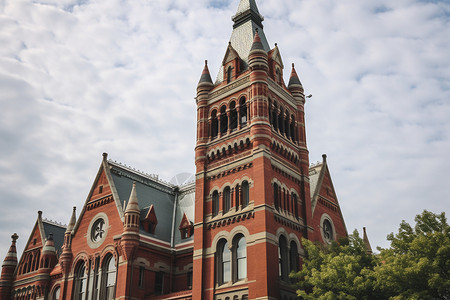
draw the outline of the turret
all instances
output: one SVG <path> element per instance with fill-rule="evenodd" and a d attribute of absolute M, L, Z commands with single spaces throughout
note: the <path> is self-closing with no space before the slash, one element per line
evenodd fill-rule
<path fill-rule="evenodd" d="M 73 207 L 73 210 L 71 218 L 65 233 L 63 248 L 62 253 L 60 259 L 60 263 L 64 274 L 68 274 L 70 270 L 70 266 L 72 258 L 72 252 L 71 248 L 72 240 L 72 232 L 74 228 L 76 221 L 76 207 Z"/>
<path fill-rule="evenodd" d="M 57 263 L 57 255 L 54 242 L 53 235 L 51 232 L 47 239 L 41 252 L 41 256 L 39 266 L 40 271 L 45 273 L 49 273 Z"/>
<path fill-rule="evenodd" d="M 132 190 L 131 191 L 129 200 L 124 213 L 125 220 L 124 223 L 123 232 L 121 240 L 121 244 L 124 251 L 126 260 L 132 259 L 135 250 L 139 243 L 139 231 L 140 213 L 140 209 L 138 204 L 138 200 L 136 188 L 136 182 L 133 182 Z"/>
<path fill-rule="evenodd" d="M 197 105 L 197 134 L 196 157 L 196 163 L 199 163 L 201 167 L 205 159 L 206 154 L 205 151 L 205 146 L 208 140 L 209 131 L 208 128 L 210 126 L 208 122 L 208 110 L 207 106 L 209 93 L 212 89 L 214 87 L 208 67 L 206 59 L 205 64 L 197 88 L 197 95 L 196 99 Z"/>
<path fill-rule="evenodd" d="M 267 72 L 269 68 L 268 61 L 268 55 L 263 45 L 257 29 L 256 28 L 252 46 L 250 50 L 248 59 L 249 61 L 249 66 L 252 72 L 253 71 L 257 71 L 255 70 Z"/>
<path fill-rule="evenodd" d="M 13 278 L 14 272 L 17 266 L 16 240 L 18 239 L 18 235 L 15 233 L 11 236 L 12 242 L 10 248 L 4 260 L 2 265 L 2 269 L 0 279 L 0 299 L 10 299 L 11 289 Z"/>
<path fill-rule="evenodd" d="M 292 69 L 289 82 L 288 84 L 288 88 L 291 93 L 294 97 L 298 103 L 304 105 L 305 101 L 304 90 L 299 78 L 296 72 L 295 67 L 293 62 L 292 65 Z"/>

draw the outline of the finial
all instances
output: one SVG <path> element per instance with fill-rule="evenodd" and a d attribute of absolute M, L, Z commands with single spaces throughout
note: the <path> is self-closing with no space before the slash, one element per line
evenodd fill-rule
<path fill-rule="evenodd" d="M 295 66 L 293 62 L 292 64 L 292 68 L 296 67 Z"/>
<path fill-rule="evenodd" d="M 277 43 L 275 43 L 275 47 L 277 47 Z"/>
<path fill-rule="evenodd" d="M 42 211 L 39 210 L 38 212 L 38 216 L 41 217 L 42 217 Z"/>
<path fill-rule="evenodd" d="M 12 239 L 12 241 L 14 244 L 19 237 L 17 234 L 18 233 L 14 233 L 11 237 Z"/>
<path fill-rule="evenodd" d="M 206 59 L 205 61 L 205 65 L 207 65 L 208 61 Z"/>
<path fill-rule="evenodd" d="M 328 155 L 324 154 L 322 155 L 323 161 L 324 162 L 326 162 L 327 156 Z"/>
<path fill-rule="evenodd" d="M 108 153 L 105 152 L 101 155 L 103 156 L 103 160 L 106 161 L 108 156 Z"/>

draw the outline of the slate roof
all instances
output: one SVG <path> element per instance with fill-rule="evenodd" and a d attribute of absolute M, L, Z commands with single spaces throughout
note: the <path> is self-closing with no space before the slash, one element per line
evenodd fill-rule
<path fill-rule="evenodd" d="M 55 244 L 55 248 L 59 257 L 60 253 L 61 255 L 64 239 L 64 235 L 66 230 L 66 226 L 54 223 L 54 222 L 45 219 L 41 221 L 44 229 L 44 237 L 46 238 L 51 234 L 53 234 L 53 239 Z"/>
<path fill-rule="evenodd" d="M 158 221 L 154 234 L 147 233 L 142 226 L 140 229 L 140 234 L 147 235 L 165 242 L 171 243 L 173 213 L 175 204 L 174 245 L 188 240 L 181 240 L 181 235 L 179 231 L 179 226 L 184 213 L 185 213 L 190 221 L 194 221 L 194 205 L 195 201 L 194 188 L 194 183 L 182 187 L 161 181 L 157 177 L 139 172 L 123 165 L 117 163 L 110 160 L 108 163 L 120 203 L 123 209 L 125 208 L 131 192 L 133 182 L 136 182 L 136 190 L 140 211 L 140 219 L 144 220 L 152 204 Z"/>

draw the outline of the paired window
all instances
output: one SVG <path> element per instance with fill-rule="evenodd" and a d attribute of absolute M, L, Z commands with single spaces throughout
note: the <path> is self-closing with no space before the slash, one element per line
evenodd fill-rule
<path fill-rule="evenodd" d="M 93 276 L 89 277 L 90 268 L 86 266 L 84 261 L 80 262 L 77 267 L 75 273 L 74 298 L 78 300 L 93 299 L 103 299 L 107 300 L 114 299 L 115 295 L 116 277 L 116 262 L 113 255 L 109 254 L 103 261 L 102 267 L 100 270 L 98 263 L 96 264 Z M 94 280 L 93 284 L 88 283 L 88 279 Z"/>
<path fill-rule="evenodd" d="M 230 101 L 228 108 L 227 105 L 222 105 L 219 110 L 215 109 L 211 111 L 210 118 L 209 123 L 210 121 L 210 130 L 209 134 L 211 139 L 215 139 L 219 134 L 222 136 L 246 126 L 248 119 L 248 114 L 246 98 L 242 97 L 239 101 L 239 107 L 236 101 Z"/>
<path fill-rule="evenodd" d="M 273 183 L 273 201 L 275 209 L 282 211 L 285 211 L 291 214 L 297 218 L 298 216 L 299 218 L 299 203 L 298 196 L 293 192 L 290 193 L 283 188 L 283 190 L 277 183 Z"/>
<path fill-rule="evenodd" d="M 282 135 L 294 142 L 298 141 L 298 134 L 296 131 L 296 120 L 294 114 L 291 114 L 288 109 L 284 110 L 282 106 L 278 106 L 276 102 L 272 102 L 269 98 L 269 121 L 275 131 L 277 131 Z"/>
<path fill-rule="evenodd" d="M 286 238 L 282 234 L 279 239 L 278 248 L 279 270 L 279 275 L 280 279 L 284 281 L 288 281 L 290 272 L 297 272 L 299 269 L 299 257 L 297 244 L 293 241 L 291 241 L 289 250 Z"/>
<path fill-rule="evenodd" d="M 219 195 L 218 191 L 214 191 L 212 195 L 212 217 L 218 216 L 221 207 L 223 214 L 228 213 L 233 206 L 237 210 L 247 207 L 249 204 L 249 183 L 246 179 L 241 185 L 238 184 L 232 189 L 228 186 L 224 188 L 223 192 Z"/>
<path fill-rule="evenodd" d="M 218 284 L 223 284 L 231 282 L 235 282 L 247 278 L 247 267 L 246 242 L 245 237 L 241 235 L 237 235 L 233 240 L 231 247 L 230 246 L 226 239 L 221 239 L 218 244 L 216 255 L 217 259 L 217 272 Z"/>

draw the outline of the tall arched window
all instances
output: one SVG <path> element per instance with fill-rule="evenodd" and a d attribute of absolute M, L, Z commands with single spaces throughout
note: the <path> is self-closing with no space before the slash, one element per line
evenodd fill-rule
<path fill-rule="evenodd" d="M 223 284 L 228 282 L 231 281 L 231 252 L 228 246 L 228 243 L 224 239 L 219 242 L 218 254 L 219 252 L 218 263 L 218 274 L 219 284 Z"/>
<path fill-rule="evenodd" d="M 274 204 L 276 209 L 280 208 L 279 207 L 279 188 L 277 183 L 274 183 L 273 189 L 274 195 Z"/>
<path fill-rule="evenodd" d="M 219 209 L 219 195 L 217 191 L 214 191 L 212 197 L 212 215 L 213 217 L 218 215 Z"/>
<path fill-rule="evenodd" d="M 277 115 L 278 107 L 276 103 L 274 103 L 274 109 L 272 113 L 273 115 L 272 114 L 272 119 L 274 130 L 278 130 L 278 117 Z"/>
<path fill-rule="evenodd" d="M 239 123 L 240 121 L 240 126 L 242 127 L 246 126 L 248 120 L 248 116 L 246 100 L 244 97 L 242 97 L 239 102 L 240 104 L 240 111 L 239 109 L 240 114 Z"/>
<path fill-rule="evenodd" d="M 295 217 L 298 217 L 298 202 L 297 195 L 293 193 L 292 192 L 291 196 L 294 208 L 293 212 Z"/>
<path fill-rule="evenodd" d="M 230 187 L 226 187 L 224 190 L 223 195 L 223 213 L 225 213 L 229 211 L 231 207 L 231 198 Z"/>
<path fill-rule="evenodd" d="M 242 197 L 241 204 L 244 208 L 245 207 L 249 204 L 249 185 L 248 181 L 244 181 L 242 184 Z"/>
<path fill-rule="evenodd" d="M 230 128 L 232 131 L 236 129 L 237 129 L 238 125 L 238 117 L 236 108 L 236 104 L 234 101 L 230 103 Z"/>
<path fill-rule="evenodd" d="M 109 255 L 105 260 L 103 266 L 104 273 L 103 278 L 104 278 L 102 286 L 102 290 L 104 291 L 104 295 L 103 299 L 114 299 L 115 290 L 116 278 L 116 270 L 115 259 L 113 255 Z"/>
<path fill-rule="evenodd" d="M 280 134 L 284 134 L 284 124 L 283 117 L 284 113 L 283 108 L 280 108 L 280 112 L 278 116 L 278 120 L 279 130 Z"/>
<path fill-rule="evenodd" d="M 278 250 L 279 254 L 279 273 L 280 279 L 286 281 L 288 277 L 288 255 L 287 242 L 285 237 L 284 236 L 280 236 L 279 241 L 279 246 Z"/>
<path fill-rule="evenodd" d="M 298 253 L 297 244 L 293 241 L 291 241 L 290 246 L 289 256 L 290 260 L 290 272 L 297 272 L 299 269 L 299 264 Z"/>
<path fill-rule="evenodd" d="M 291 115 L 290 126 L 290 136 L 291 140 L 295 142 L 296 140 L 295 123 L 295 119 L 294 115 Z"/>
<path fill-rule="evenodd" d="M 217 110 L 213 110 L 211 114 L 211 138 L 213 139 L 217 137 L 218 133 L 218 123 L 217 114 Z"/>
<path fill-rule="evenodd" d="M 228 129 L 228 117 L 226 111 L 226 107 L 225 105 L 220 108 L 220 132 L 222 135 L 227 133 Z"/>
<path fill-rule="evenodd" d="M 246 278 L 247 276 L 247 265 L 246 246 L 246 242 L 245 237 L 241 236 L 236 239 L 235 238 L 236 256 L 236 280 L 241 280 Z"/>
<path fill-rule="evenodd" d="M 78 266 L 76 270 L 75 276 L 75 290 L 74 295 L 76 300 L 85 300 L 87 297 L 87 277 L 86 268 L 84 262 L 81 262 Z"/>
<path fill-rule="evenodd" d="M 59 286 L 55 288 L 53 292 L 52 300 L 59 300 L 60 296 L 60 288 Z"/>

